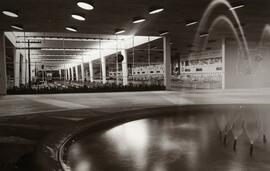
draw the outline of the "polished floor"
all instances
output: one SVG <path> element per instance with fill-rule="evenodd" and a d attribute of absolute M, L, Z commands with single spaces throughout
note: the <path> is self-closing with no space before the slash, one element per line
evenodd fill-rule
<path fill-rule="evenodd" d="M 246 89 L 238 90 L 194 90 L 172 91 L 135 92 L 105 93 L 68 94 L 60 94 L 38 95 L 13 95 L 0 97 L 0 116 L 7 116 L 31 114 L 52 112 L 55 113 L 63 111 L 66 111 L 82 109 L 91 109 L 103 112 L 114 112 L 126 110 L 166 106 L 181 105 L 204 104 L 235 104 L 239 103 L 254 104 L 270 104 L 270 89 L 251 89 L 253 90 Z"/>
<path fill-rule="evenodd" d="M 71 171 L 155 171 L 174 171 L 178 170 L 189 171 L 266 171 L 270 170 L 270 147 L 263 138 L 270 136 L 270 127 L 266 127 L 270 120 L 270 116 L 268 112 L 270 107 L 266 105 L 238 106 L 233 105 L 219 108 L 195 106 L 191 109 L 178 111 L 169 115 L 135 121 L 112 127 L 98 132 L 92 133 L 87 136 L 80 139 L 71 146 L 68 152 L 66 163 L 70 166 Z M 236 144 L 233 143 L 236 138 Z"/>

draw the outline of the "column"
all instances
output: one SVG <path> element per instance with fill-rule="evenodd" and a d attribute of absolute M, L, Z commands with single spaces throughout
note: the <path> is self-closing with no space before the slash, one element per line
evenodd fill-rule
<path fill-rule="evenodd" d="M 29 68 L 28 62 L 27 58 L 26 60 L 25 58 L 25 83 L 28 87 L 29 79 L 29 71 L 28 66 Z"/>
<path fill-rule="evenodd" d="M 62 77 L 61 72 L 61 68 L 59 71 L 59 78 L 61 82 Z"/>
<path fill-rule="evenodd" d="M 64 70 L 65 74 L 65 81 L 68 80 L 68 69 L 66 69 Z"/>
<path fill-rule="evenodd" d="M 19 87 L 20 85 L 20 55 L 19 51 L 15 49 L 14 52 L 15 50 L 14 61 L 14 86 Z"/>
<path fill-rule="evenodd" d="M 74 81 L 74 70 L 72 66 L 71 69 L 71 81 Z"/>
<path fill-rule="evenodd" d="M 225 46 L 225 38 L 223 38 L 222 41 L 222 73 L 223 71 L 222 76 L 222 89 L 225 89 L 225 49 L 226 51 Z"/>
<path fill-rule="evenodd" d="M 23 56 L 22 54 L 22 59 L 20 59 L 21 61 L 20 60 L 21 70 L 21 84 L 25 85 L 26 83 L 26 67 L 25 56 L 25 52 Z"/>
<path fill-rule="evenodd" d="M 122 50 L 121 53 L 122 54 L 124 58 L 122 62 L 122 71 L 123 83 L 124 87 L 126 85 L 128 85 L 128 73 L 127 58 L 127 51 L 126 50 Z"/>
<path fill-rule="evenodd" d="M 6 63 L 5 46 L 5 37 L 3 32 L 1 33 L 0 34 L 0 95 L 6 95 L 7 93 L 7 82 L 6 67 Z"/>
<path fill-rule="evenodd" d="M 163 47 L 164 63 L 164 85 L 166 88 L 166 90 L 170 90 L 171 88 L 171 54 L 170 39 L 167 37 L 163 37 Z"/>
<path fill-rule="evenodd" d="M 86 81 L 85 80 L 85 76 L 84 67 L 84 63 L 81 64 L 81 68 L 82 82 Z"/>
<path fill-rule="evenodd" d="M 94 77 L 93 66 L 93 61 L 90 61 L 89 64 L 89 70 L 90 78 L 90 82 L 93 82 L 94 81 Z"/>
<path fill-rule="evenodd" d="M 102 80 L 103 84 L 106 84 L 106 58 L 105 57 L 101 57 L 101 61 L 102 71 Z"/>
<path fill-rule="evenodd" d="M 76 81 L 79 81 L 78 66 L 77 64 L 75 67 L 75 71 Z"/>
<path fill-rule="evenodd" d="M 71 79 L 70 72 L 70 68 L 68 68 L 67 71 L 67 80 L 71 81 L 69 80 Z"/>

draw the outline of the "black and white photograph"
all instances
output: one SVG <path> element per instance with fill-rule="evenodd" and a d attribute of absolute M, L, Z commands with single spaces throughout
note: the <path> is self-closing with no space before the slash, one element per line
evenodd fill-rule
<path fill-rule="evenodd" d="M 270 171 L 270 0 L 0 0 L 0 171 Z"/>

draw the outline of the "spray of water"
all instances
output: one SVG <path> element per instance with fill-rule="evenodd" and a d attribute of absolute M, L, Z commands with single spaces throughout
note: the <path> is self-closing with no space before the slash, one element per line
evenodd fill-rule
<path fill-rule="evenodd" d="M 216 7 L 223 5 L 230 9 L 232 8 L 231 4 L 226 0 L 214 0 L 209 4 L 202 17 L 200 21 L 200 22 L 199 26 L 195 35 L 195 38 L 193 42 L 193 45 L 197 46 L 197 49 L 195 50 L 199 50 L 198 47 L 200 40 L 200 33 L 205 31 L 206 25 L 210 16 Z M 245 55 L 249 60 L 249 66 L 251 69 L 251 61 L 249 55 L 249 50 L 246 38 L 238 16 L 235 10 L 229 10 L 231 13 L 239 29 L 240 34 L 236 34 L 239 35 L 240 35 L 241 41 L 243 42 Z"/>
<path fill-rule="evenodd" d="M 210 27 L 208 33 L 209 31 L 209 36 L 210 36 L 214 29 L 216 25 L 217 25 L 221 22 L 225 22 L 230 28 L 238 44 L 238 45 L 242 51 L 244 48 L 244 46 L 239 37 L 237 31 L 234 26 L 233 24 L 227 16 L 221 15 L 217 17 L 216 18 L 212 23 Z M 204 42 L 203 47 L 204 51 L 206 47 L 208 42 L 209 37 L 207 37 Z"/>

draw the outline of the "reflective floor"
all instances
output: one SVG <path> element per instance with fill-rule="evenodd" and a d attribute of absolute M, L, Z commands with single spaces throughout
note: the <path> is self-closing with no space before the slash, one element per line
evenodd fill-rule
<path fill-rule="evenodd" d="M 70 167 L 72 171 L 175 171 L 179 170 L 184 171 L 270 171 L 270 146 L 266 139 L 270 136 L 270 116 L 268 112 L 270 108 L 266 106 L 248 106 L 226 107 L 214 110 L 206 107 L 200 108 L 194 106 L 194 110 L 189 110 L 185 112 L 177 112 L 169 115 L 135 121 L 127 123 L 95 133 L 81 139 L 72 145 L 67 154 L 67 163 Z"/>

